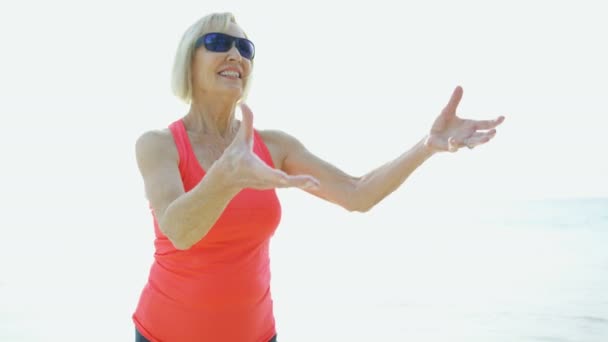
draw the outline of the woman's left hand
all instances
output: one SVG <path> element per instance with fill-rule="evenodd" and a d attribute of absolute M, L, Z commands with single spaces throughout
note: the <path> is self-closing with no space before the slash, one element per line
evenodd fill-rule
<path fill-rule="evenodd" d="M 424 144 L 435 151 L 444 151 L 455 152 L 460 148 L 465 146 L 471 149 L 479 145 L 486 143 L 494 137 L 496 133 L 496 127 L 504 121 L 504 116 L 500 116 L 493 120 L 477 120 L 463 119 L 456 116 L 456 109 L 462 97 L 463 90 L 459 85 L 454 91 L 449 102 L 435 121 L 427 138 Z"/>

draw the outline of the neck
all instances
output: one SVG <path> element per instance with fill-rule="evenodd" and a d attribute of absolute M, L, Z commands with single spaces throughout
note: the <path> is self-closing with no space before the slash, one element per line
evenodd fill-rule
<path fill-rule="evenodd" d="M 205 101 L 193 99 L 188 114 L 184 117 L 184 121 L 188 130 L 197 134 L 216 135 L 225 138 L 231 135 L 235 126 L 235 115 L 236 101 Z"/>

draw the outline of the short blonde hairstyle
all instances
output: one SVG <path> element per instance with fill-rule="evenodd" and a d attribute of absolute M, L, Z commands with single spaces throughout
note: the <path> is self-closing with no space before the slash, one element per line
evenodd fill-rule
<path fill-rule="evenodd" d="M 222 13 L 214 13 L 204 16 L 189 27 L 183 35 L 176 52 L 172 74 L 172 88 L 174 95 L 186 103 L 191 103 L 192 99 L 192 65 L 195 49 L 195 44 L 198 38 L 209 32 L 224 31 L 228 28 L 231 23 L 237 24 L 234 14 L 227 12 Z M 251 82 L 251 73 L 245 81 L 243 95 L 239 101 L 244 101 L 248 93 Z"/>

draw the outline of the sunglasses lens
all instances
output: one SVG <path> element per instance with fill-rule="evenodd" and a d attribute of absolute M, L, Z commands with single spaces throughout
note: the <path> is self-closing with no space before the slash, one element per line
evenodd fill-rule
<path fill-rule="evenodd" d="M 217 33 L 209 33 L 200 38 L 199 39 L 196 44 L 196 48 L 204 44 L 206 49 L 213 52 L 228 52 L 232 47 L 232 43 L 235 42 L 235 45 L 242 57 L 252 60 L 255 53 L 255 48 L 252 42 L 243 38 L 238 38 L 225 34 L 215 32 Z"/>
<path fill-rule="evenodd" d="M 222 34 L 218 33 L 211 33 L 204 36 L 204 40 L 205 48 L 210 51 L 215 52 L 225 52 L 229 50 L 232 46 L 233 38 L 227 35 Z"/>
<path fill-rule="evenodd" d="M 251 60 L 254 56 L 255 50 L 253 43 L 251 41 L 244 39 L 238 39 L 236 42 L 236 46 L 238 50 L 242 57 L 246 58 Z"/>

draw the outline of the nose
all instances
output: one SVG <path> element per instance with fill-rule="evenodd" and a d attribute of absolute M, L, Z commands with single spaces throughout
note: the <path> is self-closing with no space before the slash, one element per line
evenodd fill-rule
<path fill-rule="evenodd" d="M 240 61 L 242 57 L 240 54 L 240 53 L 236 47 L 236 44 L 233 44 L 231 48 L 227 51 L 228 57 L 229 60 Z"/>

